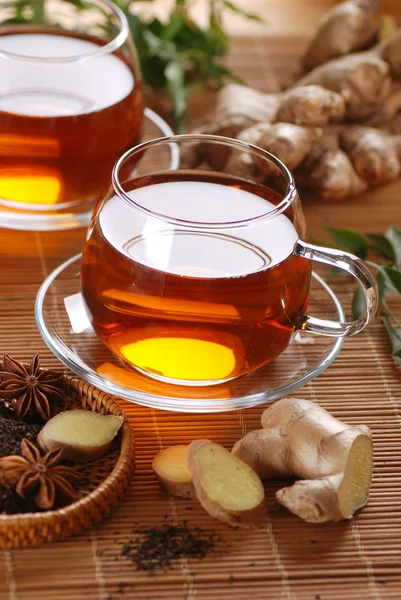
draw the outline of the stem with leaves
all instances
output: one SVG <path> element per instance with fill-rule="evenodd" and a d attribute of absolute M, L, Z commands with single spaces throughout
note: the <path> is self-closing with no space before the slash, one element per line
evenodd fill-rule
<path fill-rule="evenodd" d="M 401 230 L 393 225 L 383 235 L 373 234 L 362 235 L 352 230 L 335 228 L 326 228 L 337 248 L 345 250 L 354 254 L 365 261 L 375 270 L 379 288 L 381 304 L 381 316 L 391 343 L 393 360 L 401 367 L 401 320 L 391 309 L 386 298 L 392 295 L 401 296 Z M 365 302 L 362 288 L 360 286 L 353 296 L 352 305 L 353 317 L 357 318 L 363 311 Z M 378 258 L 374 261 L 369 258 L 372 253 Z"/>
<path fill-rule="evenodd" d="M 156 18 L 145 20 L 139 16 L 132 14 L 131 9 L 136 0 L 115 0 L 126 13 L 136 45 L 145 83 L 152 89 L 165 91 L 172 102 L 172 115 L 176 126 L 180 131 L 191 91 L 197 86 L 218 88 L 228 80 L 240 82 L 239 78 L 221 61 L 229 50 L 230 39 L 223 27 L 222 20 L 225 11 L 233 11 L 248 19 L 261 21 L 260 17 L 244 10 L 230 0 L 209 0 L 209 15 L 208 24 L 204 29 L 189 16 L 189 0 L 177 0 L 166 23 Z"/>

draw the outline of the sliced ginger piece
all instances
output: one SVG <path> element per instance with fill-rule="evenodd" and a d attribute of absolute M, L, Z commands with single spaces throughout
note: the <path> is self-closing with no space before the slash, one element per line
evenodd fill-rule
<path fill-rule="evenodd" d="M 160 482 L 164 489 L 174 496 L 189 499 L 195 499 L 196 495 L 188 467 L 187 453 L 188 445 L 176 445 L 161 450 L 155 457 L 152 463 L 152 467 L 158 477 Z"/>
<path fill-rule="evenodd" d="M 212 516 L 233 526 L 248 528 L 263 524 L 266 518 L 266 509 L 264 488 L 259 476 L 245 463 L 237 458 L 222 446 L 207 440 L 195 440 L 188 446 L 188 465 L 198 500 L 206 511 Z"/>
<path fill-rule="evenodd" d="M 85 463 L 96 459 L 105 454 L 110 447 L 125 418 L 112 415 L 103 415 L 98 413 L 82 410 L 72 410 L 57 414 L 47 422 L 38 435 L 38 442 L 43 450 L 48 451 L 63 448 L 62 458 L 80 463 Z"/>

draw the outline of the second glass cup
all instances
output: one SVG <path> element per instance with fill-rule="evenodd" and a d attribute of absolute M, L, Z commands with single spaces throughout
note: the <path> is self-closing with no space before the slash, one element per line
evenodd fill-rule
<path fill-rule="evenodd" d="M 375 314 L 378 296 L 375 278 L 361 260 L 347 253 L 311 245 L 305 241 L 306 231 L 300 200 L 291 174 L 279 160 L 263 150 L 239 141 L 213 136 L 183 135 L 146 142 L 127 152 L 115 166 L 110 187 L 100 199 L 93 215 L 82 257 L 82 292 L 94 330 L 108 347 L 128 365 L 151 377 L 173 384 L 188 385 L 218 384 L 251 372 L 266 364 L 283 352 L 299 329 L 322 335 L 343 336 L 360 332 Z M 319 320 L 307 314 L 311 277 L 311 259 L 341 268 L 356 276 L 365 291 L 366 311 L 357 321 L 342 323 Z"/>
<path fill-rule="evenodd" d="M 37 213 L 43 229 L 51 228 L 51 213 L 66 209 L 71 218 L 64 226 L 69 227 L 76 216 L 75 225 L 86 225 L 95 200 L 109 179 L 114 163 L 123 152 L 139 141 L 143 119 L 143 92 L 135 51 L 126 17 L 115 4 L 106 0 L 83 0 L 75 4 L 68 0 L 32 0 L 22 13 L 20 0 L 9 0 L 0 12 L 0 226 L 31 228 L 32 214 Z M 24 211 L 29 217 L 24 222 Z"/>

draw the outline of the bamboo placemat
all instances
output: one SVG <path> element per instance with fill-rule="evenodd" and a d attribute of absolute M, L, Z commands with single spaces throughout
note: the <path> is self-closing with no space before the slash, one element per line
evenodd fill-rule
<path fill-rule="evenodd" d="M 375 450 L 375 472 L 369 504 L 352 521 L 318 526 L 306 524 L 273 502 L 277 483 L 267 485 L 269 520 L 265 529 L 249 532 L 235 531 L 212 519 L 194 502 L 171 499 L 160 488 L 150 468 L 152 458 L 160 448 L 200 437 L 207 437 L 229 446 L 244 433 L 257 427 L 263 407 L 207 416 L 161 412 L 122 402 L 136 435 L 137 470 L 128 494 L 111 518 L 87 533 L 64 542 L 22 551 L 5 551 L 0 557 L 0 600 L 118 600 L 122 599 L 149 600 L 279 599 L 294 600 L 401 599 L 401 463 L 401 372 L 391 361 L 389 344 L 381 324 L 378 320 L 364 333 L 347 341 L 333 365 L 295 395 L 316 401 L 336 416 L 350 423 L 362 422 L 372 427 Z M 34 299 L 40 283 L 58 265 L 81 250 L 85 232 L 29 233 L 0 230 L 0 354 L 7 352 L 22 360 L 29 360 L 37 350 L 41 353 L 44 367 L 60 367 L 59 363 L 43 343 L 36 329 L 33 313 Z M 122 545 L 129 540 L 134 527 L 183 522 L 221 534 L 222 540 L 204 560 L 181 560 L 173 570 L 153 575 L 137 571 L 121 553 Z M 362 231 L 379 232 L 400 220 L 401 182 L 341 204 L 323 204 L 310 198 L 303 198 L 310 236 L 323 237 L 323 226 L 344 226 Z M 267 90 L 276 88 L 292 71 L 304 40 L 292 38 L 238 38 L 229 59 L 230 65 L 251 85 Z M 210 95 L 198 95 L 192 103 L 189 126 L 195 125 L 211 99 Z M 353 287 L 352 281 L 340 279 L 332 284 L 344 305 L 348 307 Z"/>

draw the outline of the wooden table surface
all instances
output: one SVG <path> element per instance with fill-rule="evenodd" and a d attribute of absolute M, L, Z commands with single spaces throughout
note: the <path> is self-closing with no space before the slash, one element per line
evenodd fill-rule
<path fill-rule="evenodd" d="M 336 416 L 350 423 L 364 422 L 372 428 L 375 451 L 375 469 L 370 503 L 349 522 L 317 526 L 304 523 L 274 503 L 275 484 L 267 484 L 269 518 L 267 528 L 253 532 L 235 531 L 212 519 L 194 502 L 170 499 L 159 487 L 150 467 L 152 457 L 162 447 L 206 436 L 229 446 L 245 432 L 258 427 L 262 408 L 204 416 L 158 411 L 122 402 L 136 435 L 137 469 L 130 490 L 111 518 L 91 530 L 67 541 L 38 548 L 0 553 L 0 600 L 117 600 L 122 599 L 149 600 L 258 599 L 275 600 L 380 600 L 401 598 L 401 461 L 401 372 L 391 360 L 389 343 L 379 319 L 366 332 L 347 341 L 335 362 L 320 376 L 295 395 L 317 401 Z M 41 340 L 35 325 L 33 310 L 36 293 L 43 279 L 61 263 L 81 250 L 85 234 L 83 230 L 55 233 L 19 232 L 2 229 L 0 235 L 0 355 L 7 352 L 22 360 L 29 360 L 36 351 L 42 354 L 44 367 L 61 366 Z M 183 560 L 172 570 L 151 576 L 137 571 L 121 554 L 122 545 L 128 540 L 134 524 L 159 524 L 166 520 L 173 523 L 185 521 L 222 534 L 223 542 L 219 552 L 202 560 Z M 303 197 L 310 237 L 322 238 L 326 226 L 348 227 L 364 232 L 382 232 L 391 224 L 401 225 L 401 181 L 354 199 L 338 203 L 324 203 L 313 197 Z M 268 33 L 258 36 L 236 37 L 229 62 L 249 84 L 267 90 L 276 81 L 290 73 L 305 42 L 302 36 Z M 211 96 L 197 95 L 193 100 L 188 118 L 188 128 L 197 123 Z M 338 281 L 334 286 L 341 300 L 348 306 L 353 288 L 349 281 Z"/>

